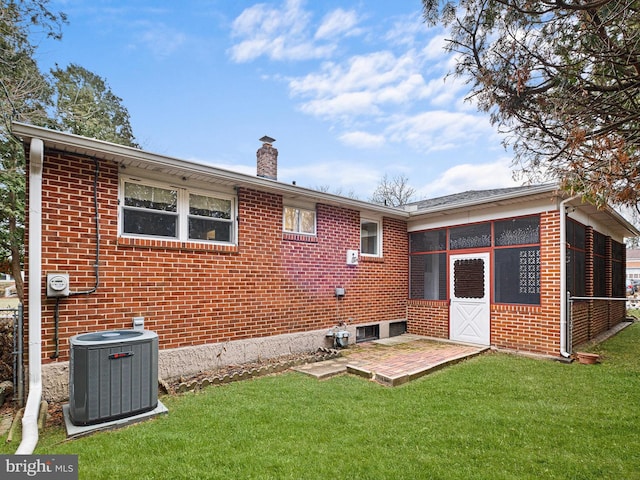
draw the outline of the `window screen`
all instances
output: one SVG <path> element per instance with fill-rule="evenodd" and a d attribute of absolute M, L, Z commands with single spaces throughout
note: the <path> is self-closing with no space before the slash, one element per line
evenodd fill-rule
<path fill-rule="evenodd" d="M 440 300 L 445 300 L 447 293 L 447 257 L 446 253 L 439 253 L 435 254 L 414 255 L 410 257 L 410 298 L 415 299 Z"/>
<path fill-rule="evenodd" d="M 296 233 L 315 235 L 316 231 L 316 212 L 312 210 L 308 210 L 294 207 L 284 207 L 283 212 L 283 227 L 284 231 Z"/>
<path fill-rule="evenodd" d="M 412 233 L 410 235 L 410 249 L 411 253 L 446 250 L 446 229 L 441 229 L 439 230 L 435 230 Z"/>
<path fill-rule="evenodd" d="M 194 194 L 189 194 L 189 239 L 230 242 L 231 238 L 232 214 L 232 202 L 229 200 Z"/>
<path fill-rule="evenodd" d="M 494 253 L 494 264 L 495 302 L 500 303 L 529 304 L 540 304 L 540 252 L 538 247 L 525 247 L 523 248 L 508 248 L 496 249 Z"/>
<path fill-rule="evenodd" d="M 566 271 L 567 277 L 567 288 L 571 295 L 582 297 L 586 295 L 585 282 L 585 252 L 583 251 L 568 249 L 567 254 L 567 267 Z"/>
<path fill-rule="evenodd" d="M 379 226 L 378 222 L 368 221 L 361 221 L 361 253 L 367 255 L 379 255 L 379 240 L 378 242 L 379 234 Z"/>
<path fill-rule="evenodd" d="M 124 188 L 123 225 L 123 233 L 169 237 L 178 238 L 178 216 L 177 212 L 178 198 L 178 192 L 175 190 L 126 182 Z"/>
<path fill-rule="evenodd" d="M 583 225 L 569 218 L 566 224 L 567 245 L 566 258 L 567 263 L 566 267 L 567 287 L 572 296 L 578 296 L 582 297 L 586 295 L 586 280 L 585 257 L 585 247 L 586 229 Z"/>
<path fill-rule="evenodd" d="M 593 235 L 593 294 L 597 297 L 604 297 L 607 295 L 606 286 L 606 236 L 594 230 Z"/>
<path fill-rule="evenodd" d="M 489 247 L 491 246 L 491 223 L 481 223 L 483 224 L 478 224 L 452 228 L 449 231 L 449 248 L 453 250 L 474 248 Z"/>
<path fill-rule="evenodd" d="M 231 243 L 235 241 L 235 206 L 233 197 L 215 193 L 196 193 L 186 188 L 139 183 L 125 179 L 121 184 L 120 198 L 123 234 L 167 237 L 184 241 L 189 240 Z"/>
<path fill-rule="evenodd" d="M 612 293 L 614 297 L 619 298 L 625 297 L 625 266 L 623 262 L 623 258 L 625 249 L 624 245 L 616 241 L 612 241 Z"/>
<path fill-rule="evenodd" d="M 495 229 L 495 246 L 506 246 L 530 244 L 535 244 L 539 243 L 540 232 L 539 231 L 539 216 L 532 217 L 518 218 L 500 221 L 495 222 L 494 231 Z"/>

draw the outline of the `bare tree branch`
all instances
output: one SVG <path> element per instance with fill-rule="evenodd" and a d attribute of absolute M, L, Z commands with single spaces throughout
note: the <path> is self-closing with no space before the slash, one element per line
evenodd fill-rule
<path fill-rule="evenodd" d="M 392 178 L 391 179 L 385 174 L 378 185 L 370 200 L 372 202 L 396 207 L 404 205 L 412 201 L 415 194 L 415 189 L 409 186 L 408 178 L 403 175 L 399 175 Z"/>

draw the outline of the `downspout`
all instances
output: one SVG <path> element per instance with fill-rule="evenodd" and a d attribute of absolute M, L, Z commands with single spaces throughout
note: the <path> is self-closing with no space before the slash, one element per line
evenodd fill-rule
<path fill-rule="evenodd" d="M 567 311 L 568 307 L 566 271 L 566 246 L 567 242 L 566 237 L 566 217 L 567 219 L 566 204 L 569 202 L 581 196 L 576 195 L 562 201 L 559 208 L 560 210 L 560 353 L 564 358 L 569 358 L 571 354 L 567 345 L 568 331 Z"/>
<path fill-rule="evenodd" d="M 41 244 L 42 230 L 42 174 L 44 154 L 44 142 L 38 138 L 32 138 L 30 143 L 29 164 L 29 200 L 28 223 L 29 227 L 28 254 L 28 292 L 29 306 L 28 310 L 29 364 L 29 392 L 22 422 L 22 440 L 15 454 L 31 455 L 37 444 L 39 436 L 38 427 L 38 418 L 42 395 L 41 362 L 41 289 L 42 269 L 41 260 L 42 248 Z"/>

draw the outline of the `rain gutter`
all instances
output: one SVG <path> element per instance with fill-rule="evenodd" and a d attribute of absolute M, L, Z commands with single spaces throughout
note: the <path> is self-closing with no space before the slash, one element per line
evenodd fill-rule
<path fill-rule="evenodd" d="M 26 141 L 35 138 L 40 138 L 47 142 L 47 147 L 109 160 L 126 166 L 128 163 L 139 164 L 144 167 L 153 166 L 154 170 L 170 172 L 175 175 L 216 177 L 230 185 L 259 190 L 336 206 L 367 211 L 372 213 L 399 219 L 407 219 L 410 215 L 402 208 L 379 205 L 326 192 L 319 191 L 270 179 L 264 178 L 216 167 L 148 152 L 135 148 L 48 129 L 14 121 L 12 125 L 14 134 Z"/>
<path fill-rule="evenodd" d="M 42 174 L 44 154 L 44 142 L 38 138 L 32 138 L 30 142 L 29 161 L 29 200 L 28 223 L 29 227 L 28 256 L 28 294 L 29 304 L 28 313 L 29 361 L 29 392 L 22 422 L 22 440 L 15 454 L 31 455 L 37 444 L 39 436 L 38 427 L 38 418 L 42 395 L 41 360 L 41 289 L 42 267 L 41 263 L 42 251 L 41 239 L 42 235 Z"/>
<path fill-rule="evenodd" d="M 566 260 L 567 256 L 566 221 L 567 216 L 566 205 L 570 202 L 581 196 L 575 195 L 560 202 L 559 211 L 560 209 L 560 353 L 564 358 L 569 358 L 571 354 L 571 346 L 567 344 L 570 337 L 570 327 L 567 314 L 568 304 L 567 291 Z"/>

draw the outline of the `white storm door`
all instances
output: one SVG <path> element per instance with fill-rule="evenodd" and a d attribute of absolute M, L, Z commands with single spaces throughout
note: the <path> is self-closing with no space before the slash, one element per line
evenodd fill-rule
<path fill-rule="evenodd" d="M 450 300 L 450 339 L 458 341 L 483 345 L 490 345 L 490 258 L 489 253 L 451 255 L 449 260 Z"/>

